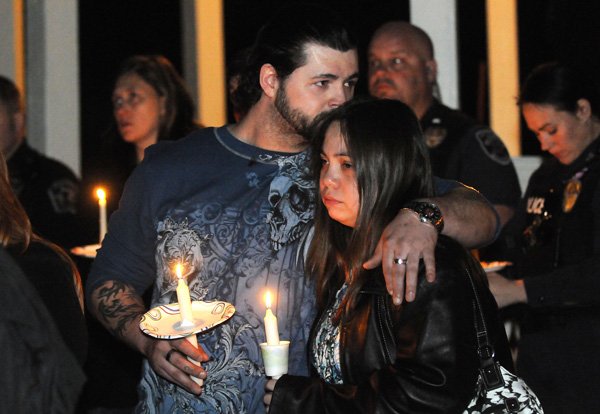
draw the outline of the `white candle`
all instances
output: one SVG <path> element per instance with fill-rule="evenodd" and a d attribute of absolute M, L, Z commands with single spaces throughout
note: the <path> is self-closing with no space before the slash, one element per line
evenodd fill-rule
<path fill-rule="evenodd" d="M 107 220 L 106 203 L 107 205 L 106 197 L 106 193 L 103 188 L 98 188 L 96 192 L 98 198 L 99 208 L 99 242 L 101 243 L 104 237 L 107 232 Z"/>
<path fill-rule="evenodd" d="M 266 313 L 264 319 L 265 326 L 266 340 L 268 345 L 279 345 L 280 342 L 278 330 L 277 319 L 272 312 L 271 307 L 271 294 L 267 291 L 265 296 L 266 308 Z"/>
<path fill-rule="evenodd" d="M 182 324 L 193 324 L 193 318 L 191 301 L 189 289 L 187 284 L 185 280 L 182 275 L 182 268 L 183 268 L 181 264 L 177 264 L 175 268 L 175 272 L 177 276 L 178 280 L 178 285 L 176 290 L 179 306 Z"/>
<path fill-rule="evenodd" d="M 180 312 L 182 326 L 194 326 L 191 300 L 188 286 L 183 276 L 183 267 L 179 262 L 175 267 L 175 272 L 178 279 L 178 285 L 176 290 Z M 186 340 L 192 344 L 195 348 L 198 348 L 198 344 L 196 334 L 194 333 L 186 337 Z M 203 380 L 193 376 L 191 376 L 192 380 L 201 386 L 203 385 Z M 198 366 L 201 366 L 200 362 L 188 357 L 188 360 Z"/>

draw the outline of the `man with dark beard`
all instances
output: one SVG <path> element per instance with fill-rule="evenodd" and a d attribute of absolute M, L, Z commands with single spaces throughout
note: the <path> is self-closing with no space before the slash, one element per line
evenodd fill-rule
<path fill-rule="evenodd" d="M 87 291 L 91 310 L 109 330 L 146 356 L 140 391 L 142 397 L 137 410 L 141 412 L 210 412 L 263 413 L 262 397 L 265 377 L 258 343 L 265 341 L 263 323 L 265 290 L 276 294 L 272 310 L 277 315 L 281 339 L 290 340 L 289 372 L 301 375 L 308 372 L 305 347 L 315 313 L 313 283 L 304 275 L 304 254 L 310 241 L 316 193 L 309 171 L 306 131 L 315 117 L 351 99 L 358 76 L 356 45 L 338 19 L 323 9 L 305 5 L 282 9 L 259 33 L 235 92 L 247 113 L 238 124 L 201 130 L 183 139 L 151 147 L 129 181 L 117 212 L 110 218 L 109 229 L 88 280 Z M 414 299 L 417 268 L 422 257 L 432 280 L 434 274 L 433 252 L 443 213 L 446 224 L 443 231 L 471 246 L 487 242 L 495 232 L 496 218 L 492 209 L 476 192 L 458 188 L 425 204 L 439 213 L 439 221 L 422 223 L 413 211 L 402 210 L 383 235 L 378 251 L 366 266 L 382 265 L 388 279 L 388 289 L 396 301 Z M 173 268 L 182 263 L 193 300 L 222 300 L 235 304 L 236 314 L 228 321 L 198 336 L 199 350 L 184 340 L 158 340 L 145 335 L 139 329 L 140 316 L 146 311 L 140 295 L 154 283 L 152 307 L 177 301 Z M 191 363 L 186 357 L 202 362 L 202 368 Z M 191 376 L 205 380 L 200 387 Z"/>

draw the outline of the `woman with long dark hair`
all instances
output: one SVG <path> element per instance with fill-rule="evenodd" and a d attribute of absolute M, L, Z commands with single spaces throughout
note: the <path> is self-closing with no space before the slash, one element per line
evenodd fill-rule
<path fill-rule="evenodd" d="M 308 272 L 315 278 L 320 315 L 309 342 L 314 377 L 285 376 L 268 382 L 265 400 L 271 413 L 428 412 L 463 412 L 475 394 L 479 364 L 473 308 L 474 296 L 470 278 L 478 288 L 489 336 L 503 365 L 510 368 L 511 364 L 505 335 L 496 315 L 496 305 L 487 288 L 483 271 L 466 250 L 450 238 L 440 236 L 436 249 L 436 282 L 430 283 L 426 280 L 424 266 L 420 266 L 416 301 L 394 306 L 387 292 L 381 268 L 366 271 L 361 265 L 373 252 L 384 228 L 408 201 L 433 196 L 432 177 L 427 152 L 417 118 L 404 103 L 388 100 L 349 102 L 326 115 L 319 123 L 314 136 L 313 174 L 318 177 L 321 200 L 316 212 L 314 235 L 307 262 Z M 406 258 L 398 257 L 396 266 L 406 266 Z"/>

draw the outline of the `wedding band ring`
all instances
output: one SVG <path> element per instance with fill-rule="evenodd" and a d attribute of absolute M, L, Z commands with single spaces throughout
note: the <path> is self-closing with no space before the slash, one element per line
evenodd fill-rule
<path fill-rule="evenodd" d="M 170 363 L 170 358 L 174 352 L 177 352 L 177 350 L 173 348 L 169 350 L 165 357 L 166 361 Z"/>
<path fill-rule="evenodd" d="M 392 261 L 395 263 L 399 265 L 402 265 L 407 263 L 406 259 L 398 258 L 396 258 Z"/>

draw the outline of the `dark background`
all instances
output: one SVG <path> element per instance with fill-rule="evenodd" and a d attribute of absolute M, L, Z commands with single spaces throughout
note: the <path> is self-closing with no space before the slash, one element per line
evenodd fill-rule
<path fill-rule="evenodd" d="M 164 54 L 182 73 L 181 9 L 178 0 L 80 0 L 79 6 L 81 93 L 81 117 L 82 165 L 84 174 L 100 148 L 101 140 L 112 116 L 110 98 L 115 77 L 120 62 L 132 54 Z M 600 2 L 579 0 L 520 0 L 518 4 L 520 75 L 522 80 L 535 65 L 545 61 L 559 59 L 576 60 L 600 74 Z M 457 0 L 459 52 L 459 77 L 461 109 L 483 122 L 488 121 L 485 15 L 485 0 Z M 364 73 L 364 53 L 371 34 L 382 22 L 395 19 L 409 20 L 409 0 L 321 0 L 320 2 L 341 13 L 353 28 L 358 38 L 361 61 L 361 73 Z M 225 0 L 226 60 L 230 63 L 237 52 L 250 45 L 259 28 L 281 4 L 282 0 Z M 524 155 L 539 154 L 538 142 L 523 126 L 522 147 Z M 358 93 L 366 93 L 364 78 L 358 85 Z"/>

